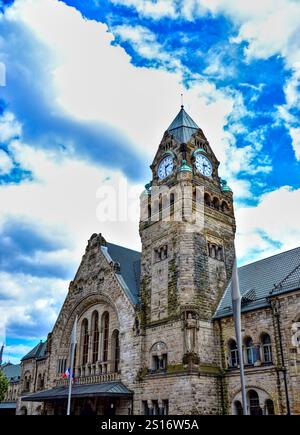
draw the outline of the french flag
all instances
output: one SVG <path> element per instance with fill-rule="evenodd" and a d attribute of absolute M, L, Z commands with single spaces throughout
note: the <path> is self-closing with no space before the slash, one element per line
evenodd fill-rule
<path fill-rule="evenodd" d="M 63 379 L 69 379 L 70 375 L 70 368 L 68 368 L 63 375 Z M 75 380 L 75 378 L 74 373 L 73 371 L 72 382 L 76 381 Z"/>

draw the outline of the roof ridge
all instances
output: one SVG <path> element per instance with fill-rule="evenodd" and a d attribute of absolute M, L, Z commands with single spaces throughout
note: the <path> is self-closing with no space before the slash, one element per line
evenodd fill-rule
<path fill-rule="evenodd" d="M 128 250 L 129 250 L 136 253 L 141 254 L 141 251 L 138 251 L 131 248 L 128 248 L 128 247 L 113 243 L 109 242 L 106 243 L 109 245 L 113 245 L 118 247 L 121 248 Z"/>
<path fill-rule="evenodd" d="M 196 123 L 191 117 L 184 109 L 184 105 L 183 107 L 182 105 L 180 110 L 169 126 L 167 130 L 167 131 L 171 132 L 178 129 L 183 128 L 188 128 L 193 129 L 198 131 L 199 127 Z"/>
<path fill-rule="evenodd" d="M 43 341 L 44 340 L 40 340 L 30 351 L 21 358 L 21 361 L 26 359 L 35 358 L 39 358 L 41 353 L 47 342 L 47 340 Z"/>

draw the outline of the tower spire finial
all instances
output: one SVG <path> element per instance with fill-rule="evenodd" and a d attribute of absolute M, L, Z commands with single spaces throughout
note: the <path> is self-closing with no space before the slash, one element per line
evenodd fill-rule
<path fill-rule="evenodd" d="M 2 344 L 0 351 L 0 367 L 2 365 L 3 359 L 4 344 Z"/>
<path fill-rule="evenodd" d="M 183 98 L 183 93 L 181 93 L 181 109 L 185 108 L 184 107 Z"/>

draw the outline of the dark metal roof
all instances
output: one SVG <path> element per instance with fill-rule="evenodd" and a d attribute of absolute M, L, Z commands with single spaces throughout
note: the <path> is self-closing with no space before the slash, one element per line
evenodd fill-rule
<path fill-rule="evenodd" d="M 72 397 L 78 397 L 76 398 L 85 397 L 130 397 L 134 394 L 125 385 L 120 382 L 106 382 L 102 383 L 96 384 L 73 385 L 72 390 Z M 63 399 L 66 399 L 68 396 L 68 386 L 63 386 L 44 391 L 37 392 L 29 395 L 21 397 L 21 401 L 30 401 L 39 402 Z"/>
<path fill-rule="evenodd" d="M 242 311 L 247 311 L 263 307 L 269 304 L 267 300 L 268 296 L 295 290 L 300 288 L 300 247 L 272 256 L 238 268 L 238 272 L 240 287 L 242 298 Z M 231 295 L 231 280 L 226 289 L 215 314 L 215 318 L 225 317 L 232 314 Z"/>
<path fill-rule="evenodd" d="M 30 359 L 40 359 L 45 358 L 46 354 L 46 350 L 47 344 L 46 340 L 45 342 L 40 341 L 29 353 L 24 356 L 21 360 L 22 361 Z"/>
<path fill-rule="evenodd" d="M 129 296 L 133 303 L 137 303 L 139 297 L 140 275 L 140 261 L 141 253 L 133 250 L 110 243 L 107 243 L 108 252 L 113 261 L 120 263 L 121 271 L 121 275 L 130 293 Z"/>
<path fill-rule="evenodd" d="M 10 382 L 16 382 L 20 380 L 21 368 L 20 364 L 15 365 L 10 363 L 6 363 L 1 366 L 1 368 L 3 372 Z"/>
<path fill-rule="evenodd" d="M 179 143 L 187 143 L 191 137 L 199 128 L 198 126 L 189 115 L 185 111 L 182 105 L 179 112 L 167 130 Z"/>

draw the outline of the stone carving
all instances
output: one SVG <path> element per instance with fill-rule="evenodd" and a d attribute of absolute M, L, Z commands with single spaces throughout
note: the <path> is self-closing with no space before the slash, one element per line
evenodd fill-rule
<path fill-rule="evenodd" d="M 192 317 L 192 313 L 188 313 L 187 320 L 186 318 L 185 325 L 185 340 L 186 352 L 188 353 L 192 353 L 195 351 L 196 343 L 197 320 L 197 319 Z"/>
<path fill-rule="evenodd" d="M 151 351 L 153 353 L 155 353 L 159 354 L 164 351 L 167 351 L 167 345 L 163 342 L 161 341 L 156 343 L 152 346 Z"/>

